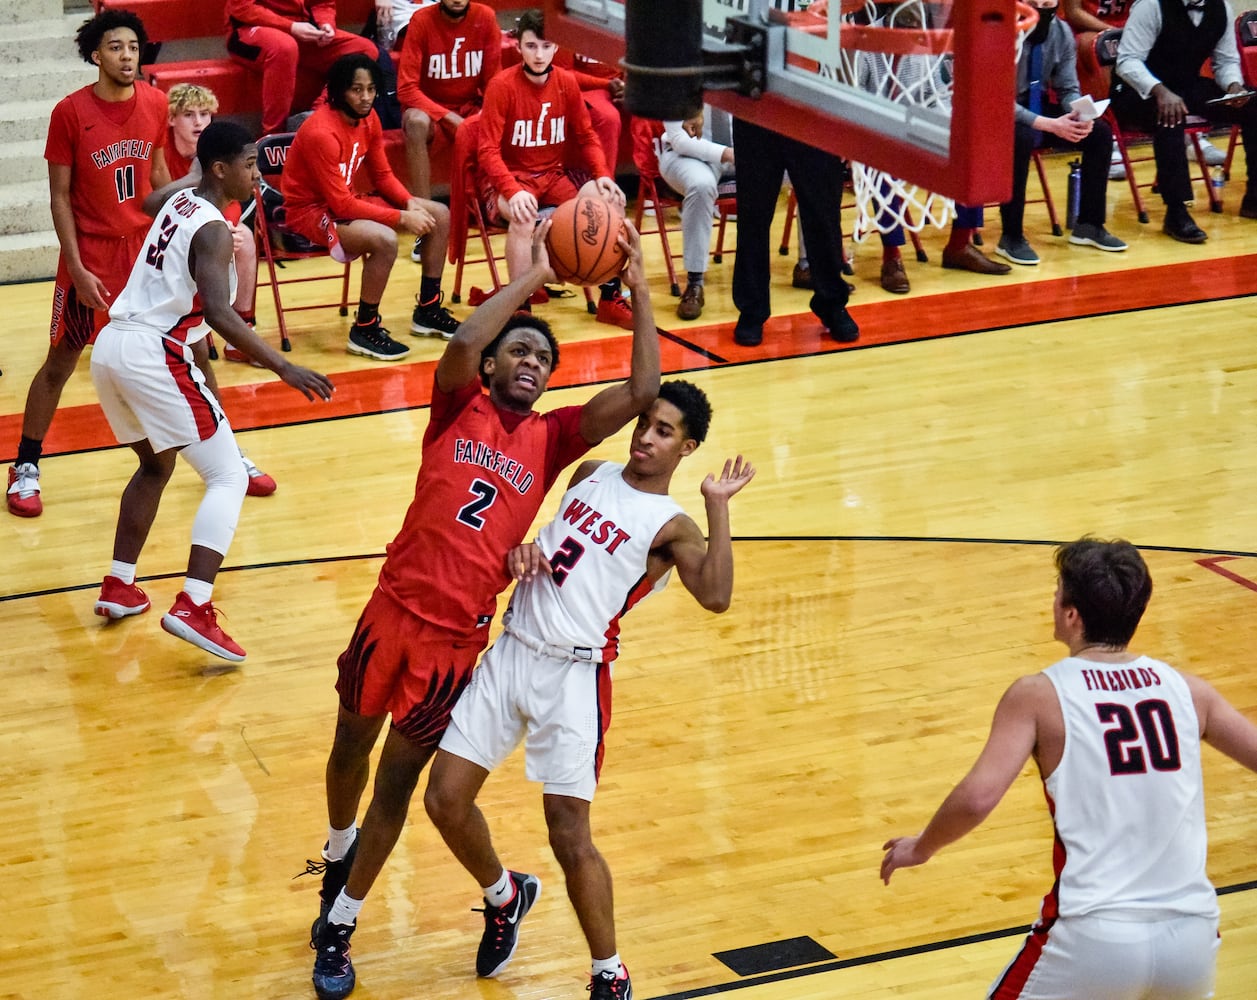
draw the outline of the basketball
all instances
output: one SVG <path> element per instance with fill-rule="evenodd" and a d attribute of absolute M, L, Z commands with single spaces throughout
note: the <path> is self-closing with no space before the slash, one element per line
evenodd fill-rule
<path fill-rule="evenodd" d="M 550 263 L 559 280 L 583 286 L 599 285 L 618 275 L 626 262 L 626 255 L 617 243 L 624 218 L 616 209 L 601 199 L 589 197 L 577 197 L 558 206 L 552 216 L 552 226 L 546 240 Z"/>

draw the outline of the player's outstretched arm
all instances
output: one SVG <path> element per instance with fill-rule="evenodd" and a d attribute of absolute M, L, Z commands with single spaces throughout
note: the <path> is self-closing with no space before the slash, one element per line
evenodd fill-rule
<path fill-rule="evenodd" d="M 602 390 L 582 408 L 580 432 L 587 442 L 595 445 L 620 429 L 647 409 L 658 395 L 661 377 L 661 366 L 658 336 L 645 277 L 640 236 L 631 224 L 626 221 L 619 242 L 626 254 L 625 280 L 634 291 L 633 302 L 634 325 L 630 376 L 627 381 Z"/>
<path fill-rule="evenodd" d="M 201 227 L 192 239 L 192 250 L 195 261 L 195 278 L 206 322 L 230 343 L 277 374 L 281 379 L 312 401 L 316 396 L 329 401 L 334 390 L 331 381 L 324 375 L 291 363 L 250 329 L 230 305 L 229 267 L 234 252 L 231 232 L 225 223 L 212 222 Z"/>
<path fill-rule="evenodd" d="M 1029 758 L 1036 745 L 1040 706 L 1044 699 L 1055 697 L 1050 682 L 1040 674 L 1021 678 L 1009 687 L 996 709 L 987 743 L 970 771 L 945 799 L 920 835 L 891 838 L 883 846 L 885 853 L 880 870 L 881 879 L 887 885 L 895 870 L 923 864 L 942 848 L 960 839 L 981 824 L 1000 801 Z"/>
<path fill-rule="evenodd" d="M 1197 712 L 1201 738 L 1213 747 L 1250 770 L 1257 772 L 1257 727 L 1206 681 L 1191 675 L 1185 675 Z"/>
<path fill-rule="evenodd" d="M 449 392 L 462 387 L 479 377 L 481 352 L 498 334 L 511 316 L 528 301 L 533 292 L 547 283 L 557 280 L 550 264 L 545 242 L 551 223 L 546 219 L 534 229 L 532 244 L 532 258 L 529 270 L 486 300 L 463 322 L 447 345 L 438 365 L 436 376 L 437 384 L 442 391 Z"/>
<path fill-rule="evenodd" d="M 734 571 L 728 501 L 754 478 L 755 468 L 739 454 L 735 459 L 725 461 L 720 477 L 708 473 L 700 488 L 705 500 L 709 536 L 705 541 L 695 522 L 687 517 L 680 519 L 678 535 L 671 543 L 670 550 L 683 585 L 706 610 L 722 614 L 731 604 Z"/>

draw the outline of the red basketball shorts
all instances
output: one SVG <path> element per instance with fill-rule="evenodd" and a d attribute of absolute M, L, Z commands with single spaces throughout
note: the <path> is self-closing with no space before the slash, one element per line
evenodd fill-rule
<path fill-rule="evenodd" d="M 362 612 L 349 645 L 338 659 L 337 691 L 342 705 L 349 711 L 365 716 L 392 715 L 392 726 L 418 746 L 435 748 L 448 724 L 454 704 L 469 681 L 477 659 L 488 640 L 488 624 L 474 634 L 456 634 L 413 615 L 377 588 Z"/>
<path fill-rule="evenodd" d="M 107 310 L 95 310 L 80 301 L 63 254 L 59 259 L 54 288 L 50 333 L 52 344 L 62 344 L 80 351 L 90 344 L 109 319 Z M 77 239 L 80 257 L 85 268 L 105 284 L 107 303 L 111 304 L 125 286 L 135 261 L 143 247 L 148 230 L 140 230 L 127 237 L 100 237 L 79 233 Z"/>

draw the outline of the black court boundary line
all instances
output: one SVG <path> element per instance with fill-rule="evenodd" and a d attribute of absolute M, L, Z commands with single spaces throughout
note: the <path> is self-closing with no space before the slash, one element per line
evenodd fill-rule
<path fill-rule="evenodd" d="M 689 1000 L 693 998 L 714 995 L 831 972 L 947 950 L 1003 938 L 1026 935 L 1030 930 L 1031 924 L 960 936 L 923 944 L 879 952 L 853 958 L 815 964 L 669 994 L 660 995 L 652 1000 Z M 1220 896 L 1257 889 L 1257 879 L 1216 889 L 1216 894 Z"/>
<path fill-rule="evenodd" d="M 1056 547 L 1067 542 L 1038 539 L 1013 539 L 922 536 L 895 536 L 793 535 L 789 536 L 733 536 L 731 541 L 735 543 L 850 542 L 930 543 L 935 544 Z M 385 558 L 384 551 L 312 558 L 299 558 L 221 567 L 219 573 L 228 573 L 332 564 Z M 1229 556 L 1238 558 L 1257 557 L 1257 551 L 1234 550 L 1162 545 L 1146 545 L 1135 543 L 1140 550 L 1192 555 Z M 0 603 L 71 593 L 98 588 L 99 580 L 87 583 L 70 585 L 42 590 L 0 595 Z M 137 577 L 137 584 L 181 578 L 187 574 L 181 571 Z"/>
<path fill-rule="evenodd" d="M 1066 323 L 1162 309 L 1184 308 L 1196 305 L 1257 297 L 1257 293 L 1239 293 L 1231 295 L 1207 296 L 1175 303 L 1131 307 L 1017 323 L 1002 324 L 970 330 L 956 331 L 874 343 L 857 344 L 840 349 L 830 348 L 790 355 L 750 358 L 732 361 L 660 327 L 656 328 L 660 336 L 710 361 L 713 365 L 672 368 L 662 373 L 664 377 L 724 370 L 752 365 L 834 356 L 873 349 L 884 349 L 921 343 L 1038 326 L 1054 323 Z M 430 408 L 430 403 L 375 410 L 367 410 L 334 416 L 256 425 L 248 428 L 232 428 L 236 436 L 258 431 L 315 425 L 323 423 L 400 413 Z M 120 449 L 128 446 L 118 444 L 72 450 L 49 452 L 43 458 L 83 455 Z M 546 391 L 593 387 L 617 383 L 622 379 L 605 379 L 547 387 Z M 15 454 L 0 456 L 0 464 L 11 464 L 17 459 Z"/>

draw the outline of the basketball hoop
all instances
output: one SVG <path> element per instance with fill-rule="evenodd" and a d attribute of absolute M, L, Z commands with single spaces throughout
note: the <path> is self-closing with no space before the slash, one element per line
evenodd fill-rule
<path fill-rule="evenodd" d="M 933 0 L 901 0 L 889 10 L 871 0 L 842 0 L 840 71 L 851 85 L 905 107 L 905 120 L 910 120 L 914 109 L 951 109 L 953 36 L 952 28 L 929 28 L 930 23 L 949 19 L 950 3 Z M 888 232 L 900 227 L 919 233 L 928 223 L 940 229 L 954 216 L 954 201 L 859 162 L 851 162 L 852 182 L 857 204 L 855 239 L 861 242 L 871 231 Z M 1038 21 L 1038 10 L 1017 1 L 1015 62 L 1019 58 L 1023 39 Z"/>

